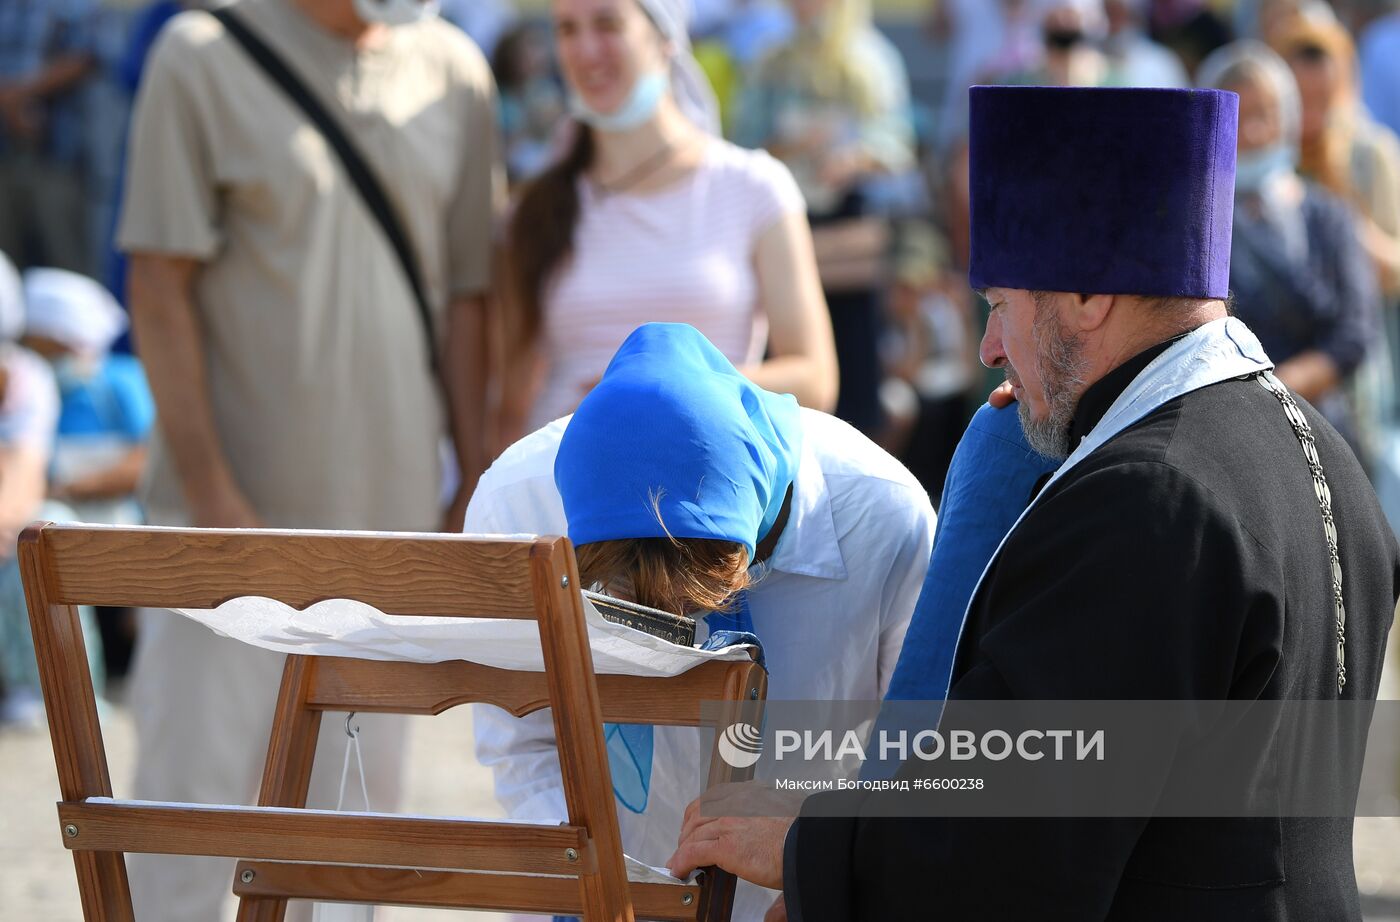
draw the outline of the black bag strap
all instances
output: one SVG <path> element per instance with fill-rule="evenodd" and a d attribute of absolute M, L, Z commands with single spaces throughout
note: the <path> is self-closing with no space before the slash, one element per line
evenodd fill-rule
<path fill-rule="evenodd" d="M 227 7 L 208 10 L 246 52 L 304 113 L 316 127 L 338 156 L 348 176 L 383 232 L 399 262 L 411 289 L 427 345 L 430 366 L 436 380 L 442 382 L 429 304 L 415 254 L 404 229 L 381 183 L 340 125 L 284 60 Z"/>

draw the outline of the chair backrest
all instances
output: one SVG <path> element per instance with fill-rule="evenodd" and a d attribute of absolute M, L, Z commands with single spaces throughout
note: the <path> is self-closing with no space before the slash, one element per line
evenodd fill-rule
<path fill-rule="evenodd" d="M 61 789 L 60 826 L 75 859 L 86 920 L 131 920 L 124 851 L 217 855 L 249 859 L 239 867 L 240 920 L 280 920 L 288 897 L 583 913 L 589 919 L 632 919 L 636 905 L 647 917 L 727 919 L 734 880 L 712 873 L 701 888 L 628 886 L 602 731 L 602 721 L 701 725 L 701 702 L 762 700 L 767 676 L 753 663 L 708 663 L 668 680 L 594 674 L 573 551 L 565 538 L 504 541 L 458 536 L 59 526 L 36 522 L 20 538 L 20 559 Z M 422 664 L 289 655 L 271 734 L 258 807 L 210 807 L 114 801 L 75 605 L 208 608 L 251 594 L 303 609 L 325 599 L 353 599 L 390 614 L 537 620 L 545 664 L 544 673 L 513 672 L 464 662 Z M 322 712 L 351 710 L 435 714 L 465 701 L 495 704 L 518 716 L 551 707 L 562 769 L 569 823 L 558 826 L 303 811 Z M 711 782 L 744 777 L 712 757 Z"/>

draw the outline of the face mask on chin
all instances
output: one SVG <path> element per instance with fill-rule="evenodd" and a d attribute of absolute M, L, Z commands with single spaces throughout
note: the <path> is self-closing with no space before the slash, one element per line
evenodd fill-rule
<path fill-rule="evenodd" d="M 1237 159 L 1235 181 L 1236 194 L 1258 194 L 1272 178 L 1280 174 L 1292 172 L 1294 168 L 1294 155 L 1292 149 L 1281 141 L 1265 148 L 1238 154 Z"/>
<path fill-rule="evenodd" d="M 58 356 L 52 363 L 55 379 L 62 393 L 73 390 L 90 383 L 96 375 L 97 370 L 96 363 L 88 358 L 72 354 Z"/>
<path fill-rule="evenodd" d="M 575 93 L 571 93 L 570 106 L 573 116 L 593 128 L 601 131 L 620 132 L 639 127 L 653 117 L 662 98 L 669 87 L 669 75 L 664 71 L 654 71 L 638 77 L 622 104 L 612 113 L 602 113 L 592 109 Z"/>
<path fill-rule="evenodd" d="M 439 5 L 438 0 L 353 0 L 355 12 L 365 23 L 393 26 L 407 25 L 437 15 Z"/>

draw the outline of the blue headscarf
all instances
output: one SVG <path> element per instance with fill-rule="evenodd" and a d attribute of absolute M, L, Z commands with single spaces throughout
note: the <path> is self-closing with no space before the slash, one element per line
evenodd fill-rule
<path fill-rule="evenodd" d="M 618 349 L 601 380 L 577 409 L 561 440 L 554 472 L 568 522 L 569 537 L 576 546 L 606 540 L 657 537 L 717 539 L 744 544 L 752 560 L 756 546 L 774 525 L 796 471 L 802 442 L 799 409 L 794 396 L 769 393 L 748 381 L 697 329 L 685 324 L 650 323 L 636 329 Z"/>

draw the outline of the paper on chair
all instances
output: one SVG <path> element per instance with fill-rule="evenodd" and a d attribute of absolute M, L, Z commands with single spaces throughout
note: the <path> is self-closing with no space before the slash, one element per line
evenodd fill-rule
<path fill-rule="evenodd" d="M 635 883 L 660 884 L 678 886 L 683 886 L 695 883 L 699 873 L 698 869 L 692 872 L 684 879 L 675 878 L 667 869 L 650 866 L 628 855 L 624 855 L 624 860 L 628 881 Z"/>
<path fill-rule="evenodd" d="M 276 652 L 418 662 L 463 660 L 504 669 L 540 672 L 545 670 L 536 622 L 530 621 L 430 616 L 390 616 L 369 605 L 349 599 L 324 600 L 302 611 L 263 597 L 246 597 L 228 601 L 216 609 L 174 609 L 179 613 L 233 639 Z M 748 660 L 748 647 L 737 646 L 711 652 L 680 646 L 623 625 L 605 621 L 586 598 L 583 607 L 596 673 L 660 677 L 677 675 L 708 660 Z"/>

